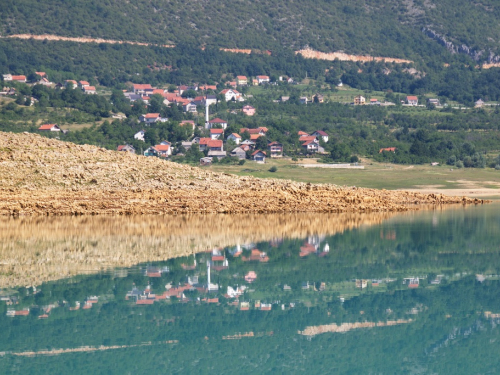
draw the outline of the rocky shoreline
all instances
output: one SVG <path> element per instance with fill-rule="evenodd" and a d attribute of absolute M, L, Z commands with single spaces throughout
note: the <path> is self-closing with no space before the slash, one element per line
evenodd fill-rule
<path fill-rule="evenodd" d="M 157 158 L 134 155 L 124 152 L 116 152 L 93 146 L 72 144 L 27 133 L 20 134 L 0 133 L 0 215 L 20 216 L 25 215 L 95 215 L 100 214 L 123 215 L 141 214 L 246 213 L 323 212 L 328 213 L 353 212 L 395 212 L 416 209 L 419 205 L 464 204 L 481 204 L 484 200 L 414 192 L 381 190 L 331 185 L 317 185 L 274 179 L 262 179 L 211 172 L 205 169 L 168 162 Z"/>

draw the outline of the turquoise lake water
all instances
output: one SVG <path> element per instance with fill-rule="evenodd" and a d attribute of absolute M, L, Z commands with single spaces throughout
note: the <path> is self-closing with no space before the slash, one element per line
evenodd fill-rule
<path fill-rule="evenodd" d="M 332 235 L 312 234 L 303 238 L 286 238 L 277 234 L 270 242 L 238 243 L 189 256 L 56 280 L 33 286 L 0 290 L 0 374 L 185 374 L 307 373 L 312 374 L 498 374 L 500 368 L 500 205 L 492 204 L 394 215 L 377 224 L 363 225 Z"/>

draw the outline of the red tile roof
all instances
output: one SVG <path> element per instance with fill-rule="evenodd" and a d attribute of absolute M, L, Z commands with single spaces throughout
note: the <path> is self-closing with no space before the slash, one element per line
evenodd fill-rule
<path fill-rule="evenodd" d="M 387 148 L 381 148 L 379 152 L 380 153 L 385 152 L 383 151 L 394 152 L 396 151 L 396 147 L 391 147 Z"/>
<path fill-rule="evenodd" d="M 257 150 L 253 152 L 252 155 L 253 156 L 257 154 L 257 153 L 261 153 L 265 155 L 266 155 L 266 152 L 259 150 Z"/>
<path fill-rule="evenodd" d="M 170 149 L 170 145 L 155 145 L 154 148 L 158 151 L 168 151 Z"/>
<path fill-rule="evenodd" d="M 304 142 L 309 141 L 316 140 L 316 137 L 315 136 L 303 135 L 304 136 L 300 136 L 299 139 L 300 142 Z"/>
<path fill-rule="evenodd" d="M 302 145 L 302 146 L 306 146 L 312 143 L 317 143 L 317 140 L 315 139 L 311 140 L 309 140 L 304 142 Z"/>
<path fill-rule="evenodd" d="M 154 304 L 155 300 L 156 299 L 139 299 L 141 300 L 137 300 L 136 303 L 138 305 L 149 305 Z"/>
<path fill-rule="evenodd" d="M 207 146 L 211 148 L 221 148 L 223 145 L 223 141 L 221 140 L 209 140 Z"/>
<path fill-rule="evenodd" d="M 43 124 L 45 125 L 41 125 L 38 129 L 39 130 L 51 130 L 54 126 L 58 126 L 55 124 Z"/>
<path fill-rule="evenodd" d="M 210 138 L 200 138 L 199 144 L 202 145 L 208 145 L 208 142 L 212 139 Z"/>
<path fill-rule="evenodd" d="M 224 130 L 222 129 L 210 129 L 210 133 L 213 134 L 223 134 L 224 132 Z"/>
<path fill-rule="evenodd" d="M 241 138 L 241 136 L 240 135 L 236 133 L 232 133 L 232 136 L 236 138 Z"/>
<path fill-rule="evenodd" d="M 146 118 L 157 118 L 161 115 L 158 113 L 149 113 L 143 116 Z"/>
<path fill-rule="evenodd" d="M 21 80 L 26 80 L 26 76 L 24 75 L 12 75 L 12 80 L 16 81 Z"/>
<path fill-rule="evenodd" d="M 418 97 L 416 96 L 407 96 L 407 100 L 412 101 L 418 101 Z"/>
<path fill-rule="evenodd" d="M 96 91 L 96 88 L 93 86 L 87 86 L 82 88 L 84 89 L 82 90 L 87 91 Z"/>
<path fill-rule="evenodd" d="M 210 120 L 209 123 L 218 123 L 223 124 L 221 123 L 226 123 L 228 122 L 219 118 L 215 118 L 217 119 Z"/>
<path fill-rule="evenodd" d="M 80 81 L 78 82 L 82 85 L 89 85 L 89 82 L 85 81 Z"/>
<path fill-rule="evenodd" d="M 144 90 L 148 89 L 151 90 L 153 89 L 151 85 L 149 84 L 134 84 L 133 86 L 135 90 Z"/>

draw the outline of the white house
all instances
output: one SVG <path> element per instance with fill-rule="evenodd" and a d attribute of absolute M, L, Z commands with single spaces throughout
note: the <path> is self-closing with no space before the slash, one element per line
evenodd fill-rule
<path fill-rule="evenodd" d="M 144 95 L 148 95 L 153 93 L 153 89 L 154 90 L 150 84 L 134 84 L 133 86 L 133 90 L 134 94 Z"/>
<path fill-rule="evenodd" d="M 144 140 L 145 131 L 143 130 L 141 130 L 134 135 L 134 139 L 144 141 L 145 139 Z"/>
<path fill-rule="evenodd" d="M 232 140 L 234 142 L 238 145 L 239 145 L 241 141 L 241 137 L 240 135 L 236 133 L 231 133 L 227 138 L 228 140 Z"/>
<path fill-rule="evenodd" d="M 220 125 L 222 129 L 226 129 L 228 125 L 227 121 L 223 120 L 219 118 L 215 118 L 217 119 L 210 120 L 208 123 L 208 128 L 210 129 L 215 126 L 218 125 Z"/>
<path fill-rule="evenodd" d="M 417 106 L 418 104 L 418 97 L 416 96 L 407 96 L 406 99 L 408 105 L 413 106 Z"/>
<path fill-rule="evenodd" d="M 45 125 L 41 125 L 38 129 L 40 131 L 47 131 L 56 132 L 60 132 L 61 130 L 58 125 L 54 124 L 43 124 Z"/>
<path fill-rule="evenodd" d="M 314 132 L 313 131 L 312 136 L 318 137 L 316 138 L 321 139 L 326 143 L 327 143 L 329 139 L 329 137 L 327 133 L 321 130 L 318 130 Z"/>
<path fill-rule="evenodd" d="M 266 75 L 260 75 L 256 77 L 258 84 L 260 84 L 269 83 L 270 81 L 270 77 Z"/>
<path fill-rule="evenodd" d="M 97 94 L 96 89 L 94 86 L 84 86 L 82 89 L 85 94 L 88 94 L 93 95 Z"/>
<path fill-rule="evenodd" d="M 210 131 L 210 138 L 213 139 L 219 139 L 223 137 L 224 133 L 224 129 L 217 129 L 211 128 Z"/>
<path fill-rule="evenodd" d="M 184 112 L 195 113 L 197 112 L 197 108 L 196 104 L 195 104 L 191 102 L 184 105 L 183 108 Z"/>
<path fill-rule="evenodd" d="M 241 101 L 242 99 L 241 92 L 240 94 L 237 90 L 231 89 L 225 89 L 220 92 L 221 95 L 224 95 L 226 102 L 233 100 L 236 101 Z"/>
<path fill-rule="evenodd" d="M 149 124 L 153 124 L 153 123 L 161 121 L 160 114 L 158 113 L 147 113 L 149 114 L 141 115 L 138 121 L 143 122 L 148 125 Z"/>

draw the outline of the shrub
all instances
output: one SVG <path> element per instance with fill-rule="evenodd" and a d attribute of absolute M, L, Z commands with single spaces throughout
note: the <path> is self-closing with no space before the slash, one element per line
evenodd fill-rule
<path fill-rule="evenodd" d="M 359 162 L 359 158 L 355 155 L 352 155 L 350 159 L 351 164 L 352 163 L 356 163 Z"/>
<path fill-rule="evenodd" d="M 240 161 L 239 159 L 238 165 L 244 165 L 246 161 L 245 159 L 241 159 Z"/>
<path fill-rule="evenodd" d="M 458 168 L 462 168 L 464 167 L 464 163 L 460 160 L 456 162 L 455 166 Z"/>
<path fill-rule="evenodd" d="M 277 171 L 279 169 L 275 166 L 273 166 L 269 169 L 270 170 L 268 171 L 273 173 Z"/>
<path fill-rule="evenodd" d="M 498 170 L 500 170 L 500 164 L 496 164 L 498 165 L 495 165 L 495 169 Z"/>

